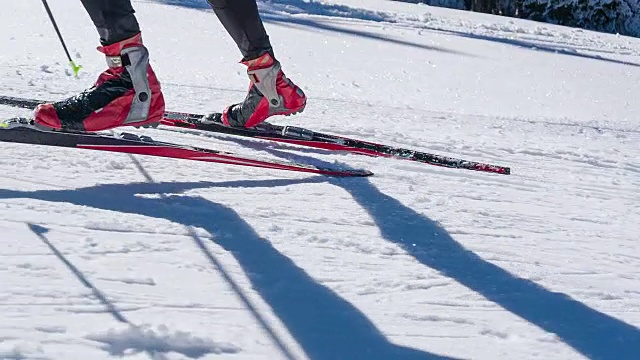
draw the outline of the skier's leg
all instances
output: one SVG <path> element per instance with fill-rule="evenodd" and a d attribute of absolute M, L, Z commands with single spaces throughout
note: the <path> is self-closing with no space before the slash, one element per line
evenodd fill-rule
<path fill-rule="evenodd" d="M 134 14 L 135 12 L 131 4 L 130 0 L 81 0 L 82 3 L 97 29 L 100 36 L 101 45 L 109 45 L 127 39 L 131 38 L 140 32 L 139 24 Z"/>
<path fill-rule="evenodd" d="M 208 0 L 218 18 L 229 34 L 235 41 L 243 56 L 243 60 L 249 60 L 254 59 L 268 52 L 272 52 L 271 45 L 258 11 L 257 5 L 255 0 Z"/>
<path fill-rule="evenodd" d="M 234 40 L 243 56 L 242 63 L 248 67 L 247 71 L 251 84 L 248 95 L 242 103 L 232 105 L 226 108 L 223 113 L 223 120 L 226 125 L 252 127 L 273 115 L 289 115 L 303 111 L 306 104 L 306 97 L 301 89 L 285 76 L 279 63 L 275 58 L 273 50 L 258 11 L 256 0 L 208 0 L 217 16 L 227 31 Z"/>
<path fill-rule="evenodd" d="M 77 95 L 62 101 L 38 106 L 34 113 L 34 120 L 38 124 L 49 128 L 94 131 L 129 125 L 137 126 L 145 124 L 158 122 L 164 114 L 164 101 L 159 82 L 149 64 L 148 52 L 142 41 L 139 27 L 129 0 L 81 0 L 94 23 L 98 31 L 102 45 L 97 49 L 106 56 L 108 69 L 100 75 L 94 86 Z"/>

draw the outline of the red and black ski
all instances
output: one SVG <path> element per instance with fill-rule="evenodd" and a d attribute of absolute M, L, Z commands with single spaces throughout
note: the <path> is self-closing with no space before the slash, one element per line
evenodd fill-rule
<path fill-rule="evenodd" d="M 171 143 L 155 141 L 148 137 L 127 133 L 122 133 L 115 135 L 107 134 L 43 130 L 33 127 L 28 119 L 12 119 L 0 124 L 0 141 L 27 144 L 85 149 L 182 159 L 245 166 L 319 174 L 323 175 L 341 177 L 361 177 L 373 175 L 369 171 L 359 170 L 324 168 L 309 165 L 290 162 L 270 160 L 263 160 L 215 150 L 180 145 Z"/>
<path fill-rule="evenodd" d="M 262 123 L 258 126 L 250 129 L 224 126 L 220 121 L 220 113 L 205 120 L 205 116 L 200 114 L 167 111 L 161 123 L 162 125 L 199 130 L 207 132 L 226 134 L 292 144 L 334 151 L 341 151 L 377 157 L 395 158 L 439 166 L 508 175 L 511 171 L 509 167 L 489 164 L 450 157 L 407 149 L 345 137 L 322 133 L 299 127 L 274 125 L 269 123 Z M 0 104 L 32 109 L 43 101 L 39 100 L 0 96 Z"/>
<path fill-rule="evenodd" d="M 222 124 L 219 113 L 206 118 L 202 115 L 176 112 L 165 112 L 165 116 L 161 123 L 163 125 L 186 128 L 210 132 L 234 135 L 297 145 L 334 151 L 341 151 L 377 157 L 396 158 L 439 166 L 510 175 L 510 168 L 427 153 L 339 136 L 322 133 L 299 127 L 276 125 L 264 122 L 253 128 L 245 128 L 229 127 Z"/>

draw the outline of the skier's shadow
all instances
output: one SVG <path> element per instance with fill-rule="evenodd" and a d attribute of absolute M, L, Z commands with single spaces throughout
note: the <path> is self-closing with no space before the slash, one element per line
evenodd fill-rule
<path fill-rule="evenodd" d="M 353 181 L 339 181 L 333 182 L 347 191 L 373 218 L 385 239 L 401 246 L 418 261 L 465 286 L 505 309 L 550 333 L 556 334 L 560 339 L 575 350 L 592 359 L 638 359 L 640 352 L 640 329 L 589 307 L 565 294 L 548 290 L 532 281 L 518 277 L 469 251 L 452 238 L 448 232 L 426 216 L 422 215 L 382 192 L 367 180 L 359 179 Z"/>
<path fill-rule="evenodd" d="M 187 226 L 199 227 L 215 235 L 213 241 L 233 255 L 251 281 L 252 286 L 268 304 L 308 356 L 314 359 L 450 359 L 437 355 L 396 345 L 390 342 L 361 311 L 329 289 L 318 283 L 290 259 L 279 252 L 266 240 L 262 238 L 232 209 L 196 196 L 165 196 L 161 198 L 143 198 L 135 195 L 142 193 L 174 194 L 198 188 L 236 187 L 240 188 L 285 186 L 300 183 L 326 182 L 326 177 L 315 177 L 310 179 L 294 180 L 242 181 L 224 182 L 154 183 L 100 185 L 72 190 L 48 190 L 28 191 L 0 190 L 0 199 L 17 199 L 26 198 L 52 202 L 68 203 L 100 209 L 164 219 Z M 284 356 L 291 359 L 290 353 L 285 349 Z"/>
<path fill-rule="evenodd" d="M 387 241 L 400 245 L 419 262 L 437 271 L 476 292 L 514 314 L 550 333 L 556 334 L 564 343 L 591 359 L 624 360 L 638 359 L 640 352 L 640 329 L 616 318 L 593 309 L 563 293 L 550 291 L 532 281 L 518 277 L 482 258 L 455 241 L 449 233 L 435 222 L 382 192 L 370 182 L 369 178 L 342 179 L 328 178 L 329 182 L 346 190 L 360 206 L 369 213 Z M 321 160 L 264 146 L 262 150 L 284 159 L 303 162 L 313 161 L 319 166 L 337 165 L 325 163 Z"/>

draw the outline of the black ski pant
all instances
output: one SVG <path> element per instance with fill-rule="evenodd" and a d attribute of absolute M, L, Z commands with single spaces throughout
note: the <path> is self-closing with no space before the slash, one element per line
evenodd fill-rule
<path fill-rule="evenodd" d="M 256 0 L 208 0 L 219 20 L 236 43 L 243 56 L 244 60 L 254 59 L 267 52 L 273 55 L 273 51 L 258 11 Z M 86 10 L 90 16 L 98 31 L 102 45 L 109 45 L 131 37 L 138 33 L 140 29 L 130 0 L 81 0 Z"/>

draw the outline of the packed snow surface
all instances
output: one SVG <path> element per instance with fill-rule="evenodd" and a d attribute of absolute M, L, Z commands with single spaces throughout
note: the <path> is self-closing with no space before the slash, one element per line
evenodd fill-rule
<path fill-rule="evenodd" d="M 298 173 L 93 151 L 2 143 L 0 162 L 0 359 L 530 359 L 638 359 L 640 352 L 640 114 L 640 40 L 488 15 L 391 1 L 359 0 L 320 1 L 274 0 L 259 3 L 272 44 L 286 74 L 306 91 L 309 102 L 304 114 L 272 121 L 426 152 L 512 167 L 510 176 L 437 167 L 405 161 L 334 153 L 260 141 L 166 129 L 122 129 L 162 140 L 266 158 L 370 169 L 376 175 L 365 179 L 339 179 Z M 201 113 L 217 111 L 244 98 L 248 83 L 238 50 L 204 0 L 192 1 L 133 1 L 154 69 L 161 81 L 169 110 Z M 48 0 L 74 61 L 84 66 L 76 79 L 40 1 L 12 1 L 0 11 L 0 95 L 57 100 L 88 88 L 106 65 L 96 49 L 99 37 L 79 1 Z M 0 118 L 29 115 L 29 111 L 0 105 Z"/>

